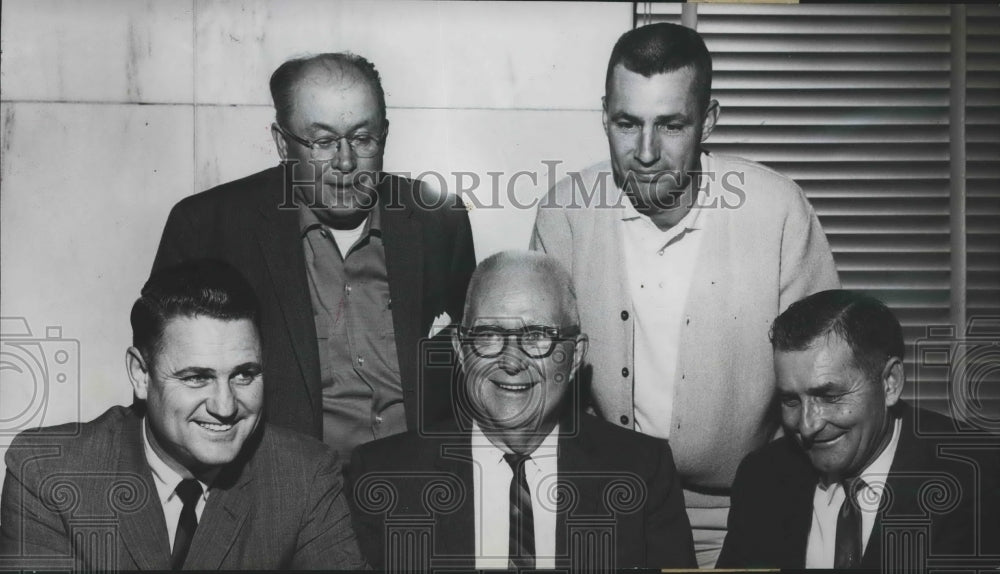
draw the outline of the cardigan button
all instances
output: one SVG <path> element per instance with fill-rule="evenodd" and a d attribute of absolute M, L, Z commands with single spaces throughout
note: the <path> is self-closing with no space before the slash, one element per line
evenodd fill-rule
<path fill-rule="evenodd" d="M 627 367 L 623 367 L 622 372 L 621 370 L 622 376 L 627 378 L 629 375 L 629 370 Z"/>
<path fill-rule="evenodd" d="M 620 421 L 622 425 L 628 425 L 629 423 L 629 417 L 625 415 L 620 416 Z"/>
<path fill-rule="evenodd" d="M 628 311 L 624 310 L 622 310 L 620 314 L 622 320 L 627 320 L 629 319 L 629 315 Z"/>

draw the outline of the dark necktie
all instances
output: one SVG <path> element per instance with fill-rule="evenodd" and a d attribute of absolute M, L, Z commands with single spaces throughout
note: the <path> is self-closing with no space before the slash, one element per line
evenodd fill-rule
<path fill-rule="evenodd" d="M 203 492 L 201 484 L 196 479 L 184 479 L 176 488 L 177 495 L 184 504 L 178 522 L 171 558 L 171 569 L 176 570 L 182 569 L 198 524 L 196 509 L 197 503 Z"/>
<path fill-rule="evenodd" d="M 535 565 L 535 545 L 533 515 L 531 497 L 525 473 L 525 463 L 530 457 L 526 455 L 505 454 L 504 458 L 513 471 L 513 475 L 509 492 L 510 506 L 508 565 L 509 569 L 533 569 Z"/>
<path fill-rule="evenodd" d="M 847 569 L 860 567 L 863 552 L 862 531 L 862 518 L 856 494 L 867 485 L 859 476 L 841 482 L 845 495 L 845 499 L 838 514 L 836 533 L 834 561 L 834 569 Z"/>

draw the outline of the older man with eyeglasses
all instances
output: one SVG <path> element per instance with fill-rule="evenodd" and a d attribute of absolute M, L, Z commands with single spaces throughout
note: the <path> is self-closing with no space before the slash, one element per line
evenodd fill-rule
<path fill-rule="evenodd" d="M 617 568 L 693 568 L 696 564 L 690 527 L 684 508 L 682 490 L 668 443 L 583 414 L 576 378 L 589 344 L 582 332 L 570 276 L 552 256 L 529 252 L 501 252 L 482 261 L 472 278 L 462 325 L 453 340 L 463 374 L 461 410 L 456 424 L 426 429 L 424 433 L 405 433 L 356 448 L 347 480 L 352 512 L 363 554 L 376 569 L 556 569 L 613 571 Z"/>
<path fill-rule="evenodd" d="M 271 130 L 281 165 L 184 199 L 173 208 L 164 231 L 153 269 L 191 258 L 210 257 L 230 262 L 250 280 L 262 304 L 263 363 L 269 383 L 265 398 L 266 415 L 271 422 L 314 435 L 346 457 L 357 444 L 416 428 L 419 422 L 451 417 L 450 368 L 426 369 L 422 358 L 435 343 L 425 344 L 434 323 L 461 319 L 465 290 L 476 261 L 467 212 L 458 198 L 435 194 L 415 181 L 383 173 L 383 157 L 389 129 L 384 92 L 378 71 L 367 59 L 348 53 L 330 53 L 285 61 L 273 74 L 269 83 L 276 114 Z M 447 355 L 447 340 L 437 341 Z"/>

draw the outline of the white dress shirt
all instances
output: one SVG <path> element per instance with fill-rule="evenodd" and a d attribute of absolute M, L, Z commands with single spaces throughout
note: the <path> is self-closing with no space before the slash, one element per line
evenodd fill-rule
<path fill-rule="evenodd" d="M 831 569 L 834 565 L 837 519 L 846 494 L 839 482 L 825 487 L 822 483 L 818 483 L 814 493 L 812 523 L 807 544 L 805 568 Z M 873 529 L 881 499 L 898 444 L 902 420 L 898 417 L 894 424 L 890 442 L 879 456 L 859 475 L 866 485 L 858 490 L 857 495 L 862 521 L 862 553 L 866 549 Z"/>
<path fill-rule="evenodd" d="M 662 232 L 648 216 L 639 213 L 629 201 L 624 201 L 625 213 L 622 218 L 624 259 L 634 314 L 634 417 L 637 431 L 661 438 L 669 438 L 675 390 L 678 360 L 688 294 L 697 263 L 698 252 L 703 234 L 700 230 L 710 209 L 696 204 L 676 225 Z M 701 193 L 698 200 L 700 204 L 707 194 Z"/>
<path fill-rule="evenodd" d="M 147 435 L 146 422 L 144 419 L 142 429 L 145 456 L 152 473 L 159 500 L 162 506 L 169 538 L 170 549 L 173 549 L 177 526 L 183 507 L 183 503 L 175 491 L 183 477 L 167 465 L 152 448 Z M 209 493 L 208 485 L 200 481 L 203 490 L 203 494 L 196 505 L 196 515 L 199 521 L 202 515 Z"/>
<path fill-rule="evenodd" d="M 475 543 L 476 569 L 508 569 L 509 526 L 509 494 L 513 471 L 503 457 L 505 453 L 491 442 L 474 422 L 472 433 L 472 449 L 475 517 Z M 556 494 L 557 474 L 558 425 L 543 441 L 533 453 L 525 464 L 525 472 L 531 496 L 534 525 L 536 562 L 536 569 L 555 569 Z"/>

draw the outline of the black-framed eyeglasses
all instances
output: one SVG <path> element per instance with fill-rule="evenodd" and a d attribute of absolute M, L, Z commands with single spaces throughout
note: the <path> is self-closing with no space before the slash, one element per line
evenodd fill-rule
<path fill-rule="evenodd" d="M 321 154 L 332 156 L 340 151 L 340 142 L 346 138 L 351 149 L 356 156 L 363 158 L 373 157 L 378 154 L 383 142 L 385 131 L 378 137 L 364 133 L 359 133 L 346 136 L 326 136 L 312 140 L 307 139 L 297 135 L 276 123 L 274 123 L 275 128 L 283 135 L 300 144 L 310 149 L 313 159 Z"/>
<path fill-rule="evenodd" d="M 579 327 L 560 328 L 540 325 L 529 325 L 515 329 L 507 329 L 490 325 L 470 328 L 459 326 L 460 341 L 464 345 L 471 346 L 474 353 L 478 356 L 484 358 L 495 358 L 502 353 L 510 338 L 514 338 L 517 346 L 524 354 L 532 358 L 545 358 L 551 355 L 557 343 L 574 339 L 580 332 Z"/>

